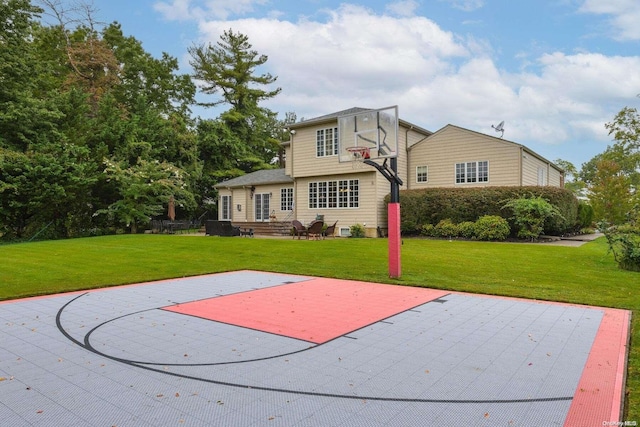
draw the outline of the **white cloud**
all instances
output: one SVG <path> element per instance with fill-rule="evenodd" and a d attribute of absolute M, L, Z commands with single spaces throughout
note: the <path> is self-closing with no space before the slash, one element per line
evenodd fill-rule
<path fill-rule="evenodd" d="M 158 2 L 154 4 L 154 9 L 162 13 L 165 18 L 169 20 L 178 20 L 182 21 L 187 20 L 220 19 L 227 19 L 232 16 L 241 16 L 254 11 L 256 6 L 265 4 L 268 0 L 171 0 L 171 3 L 163 2 Z"/>
<path fill-rule="evenodd" d="M 265 106 L 282 113 L 292 110 L 306 119 L 355 106 L 375 108 L 398 104 L 402 118 L 434 131 L 449 123 L 494 135 L 491 125 L 506 121 L 505 139 L 522 143 L 550 158 L 553 147 L 572 141 L 584 141 L 585 146 L 596 142 L 603 145 L 583 161 L 603 150 L 610 140 L 603 126 L 624 106 L 636 101 L 635 94 L 640 91 L 640 57 L 609 56 L 586 52 L 572 55 L 556 52 L 527 57 L 531 65 L 524 70 L 502 69 L 494 60 L 494 48 L 485 41 L 453 34 L 426 17 L 378 14 L 362 6 L 344 4 L 336 10 L 325 10 L 320 18 L 301 18 L 295 22 L 281 20 L 276 16 L 260 19 L 214 20 L 198 23 L 202 42 L 216 42 L 222 33 L 230 28 L 247 35 L 255 50 L 270 57 L 263 71 L 278 76 L 277 85 L 283 88 L 282 93 Z M 557 155 L 573 161 L 570 155 Z"/>
<path fill-rule="evenodd" d="M 190 8 L 191 4 L 191 0 L 173 0 L 172 3 L 159 2 L 154 4 L 154 9 L 162 14 L 166 19 L 170 20 L 185 21 L 193 19 L 192 13 Z"/>
<path fill-rule="evenodd" d="M 439 0 L 444 1 L 450 4 L 455 8 L 468 12 L 470 12 L 482 8 L 484 5 L 484 0 Z"/>
<path fill-rule="evenodd" d="M 624 41 L 635 40 L 640 40 L 640 25 L 637 24 L 640 22 L 640 3 L 636 0 L 585 0 L 579 9 L 580 12 L 602 15 L 611 15 L 609 22 L 614 29 L 613 37 L 618 40 Z"/>
<path fill-rule="evenodd" d="M 387 12 L 394 15 L 402 17 L 410 17 L 415 15 L 415 12 L 419 5 L 416 0 L 400 0 L 393 3 L 388 4 L 386 7 Z"/>

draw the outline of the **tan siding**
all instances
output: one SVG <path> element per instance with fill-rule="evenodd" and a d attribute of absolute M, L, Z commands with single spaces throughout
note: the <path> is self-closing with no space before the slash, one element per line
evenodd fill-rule
<path fill-rule="evenodd" d="M 289 144 L 289 145 L 285 147 L 285 174 L 291 177 L 292 173 L 293 156 L 292 151 L 292 144 Z"/>
<path fill-rule="evenodd" d="M 245 193 L 243 189 L 219 189 L 219 199 L 218 219 L 222 221 L 222 213 L 221 196 L 231 196 L 231 221 L 246 221 L 246 216 L 247 212 L 246 207 L 246 197 Z M 239 212 L 236 206 L 241 205 L 241 209 Z"/>
<path fill-rule="evenodd" d="M 317 157 L 316 144 L 316 134 L 317 130 L 337 127 L 337 118 L 335 123 L 327 124 L 300 129 L 296 133 L 293 144 L 294 146 L 292 176 L 296 178 L 324 175 L 334 175 L 348 173 L 353 171 L 352 163 L 340 163 L 337 155 L 333 156 Z"/>
<path fill-rule="evenodd" d="M 297 180 L 296 192 L 296 218 L 303 223 L 307 224 L 316 218 L 316 215 L 323 215 L 326 223 L 332 223 L 338 220 L 338 227 L 348 227 L 355 224 L 360 224 L 375 228 L 377 225 L 377 219 L 376 215 L 377 211 L 378 197 L 376 191 L 376 178 L 373 172 L 363 172 L 356 174 L 337 175 L 328 177 L 311 177 L 301 178 Z M 341 180 L 344 179 L 359 179 L 359 208 L 309 208 L 309 183 L 313 182 L 333 180 Z"/>
<path fill-rule="evenodd" d="M 540 168 L 544 169 L 545 173 L 545 185 L 547 184 L 548 172 L 548 167 L 546 163 L 529 153 L 523 153 L 523 185 L 527 186 L 530 185 L 534 186 L 538 184 L 538 169 Z"/>
<path fill-rule="evenodd" d="M 469 186 L 503 186 L 520 185 L 519 178 L 519 155 L 520 151 L 518 146 L 497 140 L 493 138 L 451 127 L 447 128 L 431 137 L 427 140 L 414 146 L 410 152 L 411 157 L 410 188 Z M 488 160 L 489 172 L 489 182 L 473 184 L 455 184 L 455 163 Z M 428 183 L 420 183 L 416 181 L 416 166 L 428 166 Z"/>
<path fill-rule="evenodd" d="M 560 171 L 555 168 L 551 166 L 549 168 L 549 180 L 548 185 L 553 186 L 560 187 L 562 182 L 562 175 Z"/>

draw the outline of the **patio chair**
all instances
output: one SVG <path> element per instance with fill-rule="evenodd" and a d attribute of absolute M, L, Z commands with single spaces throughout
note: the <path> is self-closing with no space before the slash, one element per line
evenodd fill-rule
<path fill-rule="evenodd" d="M 318 239 L 322 236 L 324 224 L 324 221 L 320 220 L 314 220 L 309 226 L 307 230 L 308 236 L 308 238 L 314 238 Z"/>
<path fill-rule="evenodd" d="M 299 221 L 297 220 L 293 220 L 292 223 L 293 228 L 292 231 L 293 237 L 294 239 L 297 234 L 299 240 L 300 240 L 300 236 L 305 235 L 306 235 L 308 239 L 308 231 L 306 227 Z"/>
<path fill-rule="evenodd" d="M 332 225 L 328 226 L 324 232 L 323 233 L 323 237 L 326 238 L 327 236 L 334 237 L 335 237 L 335 231 L 338 220 Z"/>

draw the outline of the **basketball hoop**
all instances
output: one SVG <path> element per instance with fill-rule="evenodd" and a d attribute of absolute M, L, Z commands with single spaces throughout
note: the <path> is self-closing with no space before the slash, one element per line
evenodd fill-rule
<path fill-rule="evenodd" d="M 352 165 L 353 169 L 357 169 L 362 168 L 365 160 L 370 158 L 370 148 L 362 146 L 354 146 L 352 147 L 347 147 L 346 150 L 351 154 L 352 158 Z"/>

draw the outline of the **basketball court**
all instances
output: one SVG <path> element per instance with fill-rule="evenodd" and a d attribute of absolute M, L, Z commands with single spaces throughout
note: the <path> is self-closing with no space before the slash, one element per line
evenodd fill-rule
<path fill-rule="evenodd" d="M 629 311 L 342 280 L 249 271 L 234 272 L 10 301 L 0 302 L 0 419 L 3 425 L 130 426 L 419 426 L 429 425 L 520 426 L 598 426 L 621 419 L 630 315 Z"/>

